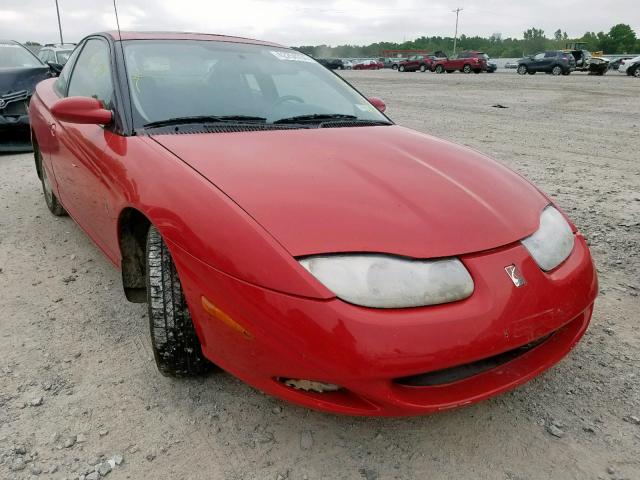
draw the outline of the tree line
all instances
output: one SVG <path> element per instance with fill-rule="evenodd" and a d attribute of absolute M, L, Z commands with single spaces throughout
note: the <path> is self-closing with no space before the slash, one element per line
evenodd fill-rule
<path fill-rule="evenodd" d="M 525 56 L 546 50 L 564 49 L 568 42 L 584 42 L 588 51 L 602 51 L 606 54 L 640 53 L 640 41 L 635 32 L 628 24 L 617 24 L 607 32 L 586 32 L 581 38 L 569 38 L 567 34 L 560 29 L 556 30 L 549 38 L 542 29 L 531 28 L 523 32 L 523 39 L 509 38 L 503 39 L 501 33 L 495 33 L 489 37 L 471 36 L 461 35 L 457 44 L 457 50 L 477 50 L 482 51 L 493 57 L 513 58 Z M 451 54 L 453 47 L 454 37 L 422 36 L 417 39 L 401 43 L 389 42 L 379 42 L 364 46 L 350 45 L 342 45 L 333 47 L 324 45 L 296 47 L 300 51 L 318 58 L 327 57 L 343 58 L 366 57 L 376 57 L 384 50 L 399 50 L 418 49 L 430 51 L 443 51 Z"/>

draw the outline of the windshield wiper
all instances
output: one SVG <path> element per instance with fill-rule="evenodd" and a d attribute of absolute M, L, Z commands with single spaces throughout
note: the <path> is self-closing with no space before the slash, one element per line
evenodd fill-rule
<path fill-rule="evenodd" d="M 177 117 L 148 123 L 143 125 L 146 128 L 161 127 L 166 126 L 186 124 L 227 123 L 265 123 L 267 118 L 255 116 L 234 115 L 222 116 L 205 116 L 193 116 Z"/>
<path fill-rule="evenodd" d="M 274 121 L 273 124 L 301 123 L 304 122 L 318 122 L 334 120 L 359 120 L 359 118 L 353 115 L 341 114 L 308 114 L 306 115 L 302 115 L 284 118 Z"/>

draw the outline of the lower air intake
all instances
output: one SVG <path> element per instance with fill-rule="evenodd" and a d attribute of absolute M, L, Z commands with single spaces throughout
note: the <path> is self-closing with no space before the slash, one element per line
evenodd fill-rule
<path fill-rule="evenodd" d="M 395 383 L 407 386 L 423 387 L 436 386 L 448 384 L 463 380 L 498 367 L 511 361 L 526 353 L 546 341 L 551 336 L 549 335 L 537 340 L 512 350 L 471 363 L 436 371 L 395 379 Z"/>

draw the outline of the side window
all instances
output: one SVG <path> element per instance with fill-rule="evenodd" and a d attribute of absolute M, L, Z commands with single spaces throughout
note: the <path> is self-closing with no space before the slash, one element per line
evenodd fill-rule
<path fill-rule="evenodd" d="M 535 55 L 534 60 L 540 60 L 544 59 L 545 55 L 545 53 L 540 53 Z"/>
<path fill-rule="evenodd" d="M 55 83 L 54 87 L 58 94 L 65 96 L 66 94 L 69 78 L 77 57 L 82 49 L 79 45 L 73 52 L 69 58 Z"/>
<path fill-rule="evenodd" d="M 91 39 L 87 41 L 78 58 L 70 78 L 68 92 L 68 96 L 79 96 L 92 97 L 102 101 L 107 109 L 111 106 L 113 98 L 113 86 L 111 72 L 110 53 L 108 44 L 105 41 L 97 39 Z"/>
<path fill-rule="evenodd" d="M 45 63 L 50 60 L 49 55 L 49 50 L 41 50 L 38 54 L 38 58 L 44 63 Z"/>
<path fill-rule="evenodd" d="M 550 51 L 552 52 L 546 52 L 545 54 L 545 58 L 555 58 L 557 56 L 556 52 Z"/>

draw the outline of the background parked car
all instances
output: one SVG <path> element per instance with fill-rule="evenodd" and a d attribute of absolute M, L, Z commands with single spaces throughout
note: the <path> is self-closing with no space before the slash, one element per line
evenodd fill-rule
<path fill-rule="evenodd" d="M 498 67 L 496 61 L 492 59 L 487 59 L 487 73 L 493 73 L 496 71 Z"/>
<path fill-rule="evenodd" d="M 363 60 L 353 65 L 353 70 L 376 70 L 381 69 L 384 67 L 382 63 L 377 60 L 367 59 L 368 60 Z"/>
<path fill-rule="evenodd" d="M 0 151 L 30 151 L 28 105 L 37 83 L 53 75 L 51 68 L 40 61 L 37 56 L 18 42 L 0 40 Z"/>
<path fill-rule="evenodd" d="M 343 63 L 344 69 L 349 70 L 351 70 L 353 67 L 353 63 L 351 60 L 343 59 Z"/>
<path fill-rule="evenodd" d="M 617 71 L 622 64 L 626 61 L 631 59 L 634 57 L 628 56 L 624 57 L 618 58 L 609 63 L 609 70 L 615 70 Z"/>
<path fill-rule="evenodd" d="M 324 66 L 332 70 L 344 70 L 345 68 L 343 60 L 338 58 L 318 58 L 317 61 Z"/>
<path fill-rule="evenodd" d="M 43 47 L 42 47 L 38 53 L 38 57 L 43 63 L 48 64 L 52 63 L 64 66 L 76 45 L 73 43 L 68 43 L 64 44 L 47 44 Z"/>
<path fill-rule="evenodd" d="M 567 49 L 563 50 L 564 53 L 572 54 L 576 62 L 576 67 L 574 68 L 578 71 L 585 71 L 595 75 L 603 75 L 608 71 L 610 60 L 599 55 L 595 55 L 584 49 L 578 47 L 582 46 L 579 42 L 574 44 L 569 44 Z"/>
<path fill-rule="evenodd" d="M 541 52 L 533 56 L 526 57 L 518 61 L 518 65 L 517 72 L 521 75 L 530 74 L 534 74 L 538 72 L 543 72 L 555 75 L 569 75 L 572 71 L 576 69 L 576 62 L 574 57 L 570 54 L 563 51 L 548 51 Z"/>
<path fill-rule="evenodd" d="M 487 65 L 488 55 L 482 52 L 476 51 L 465 51 L 452 58 L 439 59 L 434 62 L 433 69 L 436 73 L 451 73 L 457 70 L 466 73 L 479 73 L 487 70 Z"/>
<path fill-rule="evenodd" d="M 518 61 L 516 60 L 512 61 L 508 61 L 504 66 L 505 69 L 517 69 L 518 67 Z"/>
<path fill-rule="evenodd" d="M 401 61 L 398 65 L 398 70 L 401 72 L 414 72 L 419 70 L 422 72 L 431 71 L 434 62 L 436 57 L 432 55 L 414 55 L 405 60 Z"/>
<path fill-rule="evenodd" d="M 396 70 L 398 69 L 400 63 L 408 59 L 405 57 L 390 57 L 388 58 L 384 58 L 383 60 L 384 68 L 390 68 Z"/>
<path fill-rule="evenodd" d="M 621 73 L 626 74 L 631 76 L 640 77 L 640 56 L 625 60 L 619 65 L 618 71 Z"/>

